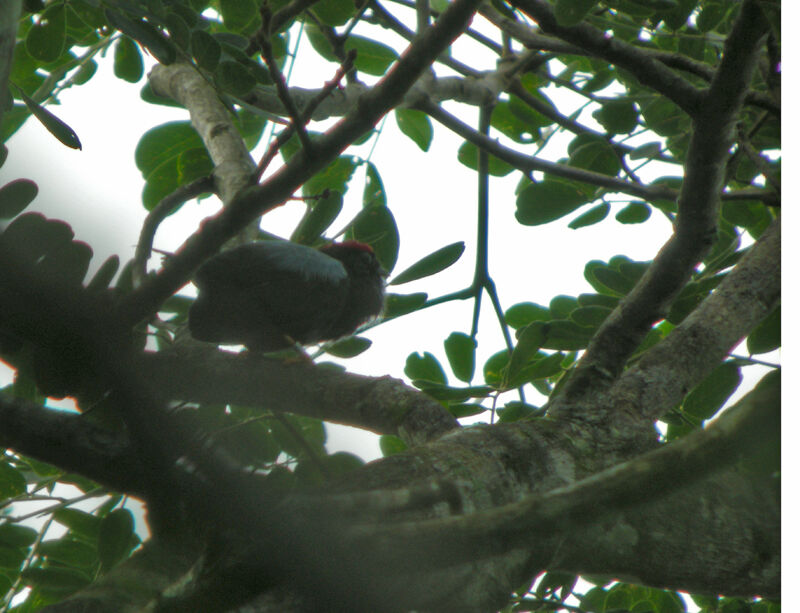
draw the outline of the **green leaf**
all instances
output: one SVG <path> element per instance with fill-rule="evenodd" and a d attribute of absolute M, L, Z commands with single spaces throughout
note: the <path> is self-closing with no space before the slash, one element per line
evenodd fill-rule
<path fill-rule="evenodd" d="M 587 139 L 580 136 L 573 139 L 573 143 L 578 145 L 574 147 L 570 146 L 569 164 L 574 167 L 592 171 L 615 177 L 621 169 L 621 163 L 618 156 L 611 145 L 603 140 L 592 137 Z"/>
<path fill-rule="evenodd" d="M 97 562 L 98 555 L 96 549 L 88 544 L 73 540 L 66 537 L 58 540 L 48 540 L 41 543 L 38 549 L 38 553 L 53 561 L 73 567 L 90 568 Z"/>
<path fill-rule="evenodd" d="M 379 446 L 384 457 L 391 456 L 406 450 L 408 446 L 399 437 L 392 435 L 382 435 L 379 440 Z"/>
<path fill-rule="evenodd" d="M 213 170 L 213 163 L 204 147 L 196 147 L 184 151 L 179 154 L 177 161 L 177 181 L 179 185 L 189 183 L 199 178 L 209 176 Z"/>
<path fill-rule="evenodd" d="M 63 53 L 66 41 L 66 14 L 64 4 L 56 4 L 42 14 L 41 20 L 29 30 L 25 40 L 26 48 L 30 56 L 43 63 L 50 63 L 56 61 Z"/>
<path fill-rule="evenodd" d="M 347 192 L 347 186 L 353 175 L 358 162 L 351 155 L 343 155 L 338 157 L 322 170 L 315 174 L 312 178 L 307 181 L 303 187 L 303 193 L 308 196 L 318 196 L 324 194 L 326 190 L 333 190 L 337 191 L 343 195 Z"/>
<path fill-rule="evenodd" d="M 22 90 L 18 90 L 21 97 L 25 104 L 33 115 L 41 122 L 43 126 L 63 144 L 68 147 L 80 150 L 81 146 L 80 139 L 72 128 L 49 111 L 27 96 Z"/>
<path fill-rule="evenodd" d="M 98 533 L 98 554 L 103 568 L 110 569 L 127 556 L 135 542 L 134 537 L 134 517 L 128 509 L 120 508 L 112 511 L 101 520 Z"/>
<path fill-rule="evenodd" d="M 215 73 L 217 82 L 220 88 L 236 96 L 243 96 L 249 93 L 256 85 L 256 79 L 248 69 L 237 61 L 226 60 L 220 62 Z"/>
<path fill-rule="evenodd" d="M 598 292 L 620 296 L 624 296 L 633 288 L 634 284 L 621 273 L 609 267 L 601 262 L 593 261 L 586 264 L 584 275 L 587 279 Z"/>
<path fill-rule="evenodd" d="M 607 101 L 602 104 L 601 108 L 592 113 L 593 117 L 600 123 L 609 134 L 627 134 L 631 132 L 636 128 L 638 116 L 633 102 L 627 99 L 621 98 Z"/>
<path fill-rule="evenodd" d="M 566 355 L 560 352 L 556 352 L 533 362 L 523 369 L 522 374 L 526 382 L 529 381 L 550 377 L 560 374 L 563 370 L 562 363 Z"/>
<path fill-rule="evenodd" d="M 0 499 L 12 498 L 15 496 L 22 494 L 26 491 L 26 481 L 24 475 L 7 461 L 0 461 Z"/>
<path fill-rule="evenodd" d="M 558 219 L 572 212 L 588 200 L 582 191 L 573 184 L 555 179 L 546 179 L 541 182 L 528 185 L 518 194 L 516 217 L 519 222 L 524 225 L 542 225 Z"/>
<path fill-rule="evenodd" d="M 398 57 L 396 52 L 390 47 L 386 45 L 367 38 L 351 34 L 347 39 L 344 46 L 347 52 L 354 48 L 357 53 L 354 63 L 355 68 L 368 74 L 378 76 L 382 76 L 388 68 Z"/>
<path fill-rule="evenodd" d="M 375 205 L 386 206 L 386 195 L 382 180 L 376 166 L 371 162 L 366 162 L 367 165 L 366 172 L 365 182 L 362 199 L 362 203 L 365 208 L 371 205 Z"/>
<path fill-rule="evenodd" d="M 226 27 L 233 32 L 243 32 L 257 26 L 260 22 L 258 11 L 258 7 L 255 0 L 219 0 L 220 12 Z"/>
<path fill-rule="evenodd" d="M 491 387 L 485 386 L 473 386 L 462 388 L 458 388 L 424 380 L 413 380 L 412 383 L 433 398 L 442 402 L 456 402 L 461 403 L 472 398 L 484 398 L 490 395 L 494 391 Z"/>
<path fill-rule="evenodd" d="M 189 121 L 174 121 L 159 125 L 145 132 L 140 139 L 134 154 L 136 164 L 145 179 L 153 172 L 160 167 L 167 161 L 176 159 L 180 153 L 194 148 L 203 147 L 202 141 Z"/>
<path fill-rule="evenodd" d="M 176 57 L 176 50 L 172 43 L 162 35 L 160 31 L 149 22 L 138 19 L 130 19 L 120 11 L 109 9 L 105 9 L 106 18 L 109 24 L 140 43 L 148 49 L 156 58 L 160 62 L 164 64 L 170 64 L 174 62 Z"/>
<path fill-rule="evenodd" d="M 459 162 L 471 169 L 477 170 L 478 164 L 478 151 L 476 146 L 469 142 L 465 142 L 460 147 L 457 155 Z M 505 176 L 514 171 L 515 167 L 493 156 L 489 155 L 489 174 L 493 176 Z"/>
<path fill-rule="evenodd" d="M 219 63 L 221 54 L 221 46 L 213 36 L 202 30 L 194 30 L 191 35 L 191 53 L 199 67 L 210 72 L 215 71 Z"/>
<path fill-rule="evenodd" d="M 3 580 L 7 578 L 6 569 L 12 573 L 18 573 L 29 553 L 29 547 L 18 548 L 0 545 L 0 587 L 7 583 Z"/>
<path fill-rule="evenodd" d="M 499 422 L 508 423 L 518 421 L 540 413 L 540 409 L 533 405 L 518 401 L 512 401 L 507 403 L 504 407 L 497 410 Z"/>
<path fill-rule="evenodd" d="M 447 406 L 448 411 L 456 418 L 459 419 L 476 415 L 485 412 L 487 409 L 481 405 L 476 403 L 452 403 Z"/>
<path fill-rule="evenodd" d="M 529 363 L 533 357 L 539 354 L 539 349 L 546 339 L 546 324 L 542 322 L 533 322 L 516 333 L 517 342 L 512 351 L 504 377 L 506 387 L 517 387 L 527 382 L 524 376 L 520 378 L 520 374 Z"/>
<path fill-rule="evenodd" d="M 452 332 L 444 342 L 444 346 L 448 361 L 453 372 L 458 379 L 465 382 L 470 382 L 474 376 L 475 364 L 475 351 L 477 344 L 474 338 L 466 334 L 458 332 Z"/>
<path fill-rule="evenodd" d="M 749 354 L 756 354 L 765 353 L 777 349 L 781 344 L 781 307 L 778 306 L 755 328 L 747 338 L 747 346 Z"/>
<path fill-rule="evenodd" d="M 16 179 L 3 186 L 0 190 L 0 219 L 9 219 L 16 216 L 30 204 L 35 198 L 38 193 L 38 187 L 36 183 L 27 179 Z"/>
<path fill-rule="evenodd" d="M 79 590 L 91 583 L 91 578 L 86 574 L 76 570 L 64 568 L 29 568 L 21 574 L 26 583 L 39 590 L 47 594 L 57 595 L 62 597 Z"/>
<path fill-rule="evenodd" d="M 576 229 L 595 224 L 606 218 L 610 210 L 610 204 L 603 202 L 593 207 L 586 212 L 575 218 L 567 226 L 572 229 Z"/>
<path fill-rule="evenodd" d="M 658 156 L 661 152 L 661 144 L 656 142 L 650 142 L 636 148 L 629 154 L 630 160 L 643 159 L 652 159 Z"/>
<path fill-rule="evenodd" d="M 81 537 L 93 542 L 97 537 L 99 530 L 100 519 L 88 513 L 71 508 L 63 508 L 55 511 L 52 518 L 66 527 L 77 536 Z"/>
<path fill-rule="evenodd" d="M 556 0 L 554 11 L 555 16 L 559 24 L 566 26 L 574 26 L 581 22 L 586 15 L 594 8 L 599 0 Z"/>
<path fill-rule="evenodd" d="M 491 125 L 504 134 L 515 141 L 524 144 L 535 142 L 540 135 L 540 125 L 549 125 L 552 121 L 532 109 L 516 97 L 510 94 L 510 101 L 501 101 L 494 107 L 491 118 Z"/>
<path fill-rule="evenodd" d="M 551 299 L 549 306 L 552 319 L 565 319 L 569 317 L 570 313 L 578 307 L 578 302 L 576 298 L 564 295 L 558 295 Z"/>
<path fill-rule="evenodd" d="M 585 306 L 576 309 L 570 313 L 569 318 L 576 323 L 581 326 L 595 329 L 599 327 L 612 311 L 612 309 L 604 306 Z"/>
<path fill-rule="evenodd" d="M 507 369 L 510 359 L 510 352 L 507 350 L 502 350 L 489 357 L 484 364 L 483 371 L 484 378 L 487 384 L 497 387 L 503 386 Z"/>
<path fill-rule="evenodd" d="M 144 64 L 138 46 L 131 38 L 124 35 L 117 41 L 114 54 L 114 72 L 115 76 L 128 82 L 135 83 L 142 78 L 144 70 Z"/>
<path fill-rule="evenodd" d="M 430 120 L 426 114 L 418 110 L 397 108 L 394 113 L 395 119 L 401 132 L 413 140 L 419 147 L 423 151 L 428 152 L 433 136 L 433 128 Z"/>
<path fill-rule="evenodd" d="M 589 294 L 587 293 L 578 295 L 578 303 L 580 307 L 593 306 L 601 306 L 610 309 L 615 309 L 619 302 L 619 298 L 602 294 Z"/>
<path fill-rule="evenodd" d="M 312 12 L 318 17 L 320 21 L 329 26 L 337 26 L 345 24 L 348 20 L 356 14 L 357 8 L 354 0 L 322 0 L 313 4 Z"/>
<path fill-rule="evenodd" d="M 10 547 L 17 548 L 23 548 L 32 545 L 36 540 L 38 533 L 36 530 L 30 527 L 13 524 L 2 524 L 0 527 L 0 544 Z"/>
<path fill-rule="evenodd" d="M 650 129 L 662 136 L 675 136 L 686 132 L 689 127 L 689 120 L 687 116 L 677 105 L 667 98 L 660 96 L 654 100 L 641 105 L 641 109 L 645 125 Z"/>
<path fill-rule="evenodd" d="M 307 24 L 305 28 L 305 33 L 313 49 L 323 58 L 331 62 L 338 63 L 339 59 L 333 49 L 330 42 L 321 31 L 319 27 L 314 24 Z"/>
<path fill-rule="evenodd" d="M 341 358 L 351 358 L 361 354 L 371 346 L 372 341 L 366 338 L 357 336 L 350 336 L 328 345 L 325 349 L 328 354 Z"/>
<path fill-rule="evenodd" d="M 447 377 L 439 361 L 429 352 L 423 354 L 415 353 L 410 354 L 407 358 L 404 371 L 407 377 L 414 381 L 423 381 L 445 385 L 447 382 Z"/>
<path fill-rule="evenodd" d="M 651 217 L 651 207 L 645 203 L 636 201 L 638 202 L 632 202 L 627 206 L 618 212 L 615 217 L 618 222 L 625 224 L 635 224 L 642 223 Z"/>
<path fill-rule="evenodd" d="M 456 263 L 466 249 L 463 240 L 441 248 L 417 261 L 401 273 L 395 276 L 389 285 L 399 285 L 413 281 L 436 274 Z"/>
<path fill-rule="evenodd" d="M 427 293 L 422 292 L 418 293 L 403 295 L 390 293 L 386 296 L 383 319 L 389 319 L 407 314 L 421 308 L 427 301 Z"/>
<path fill-rule="evenodd" d="M 549 321 L 551 317 L 549 308 L 531 302 L 517 303 L 505 311 L 505 320 L 508 325 L 515 329 L 520 329 L 535 321 Z"/>
<path fill-rule="evenodd" d="M 372 247 L 380 264 L 388 274 L 395 266 L 399 249 L 399 235 L 395 221 L 390 209 L 384 206 L 373 205 L 363 209 L 354 219 L 348 232 L 349 238 L 368 244 Z"/>
<path fill-rule="evenodd" d="M 693 389 L 689 393 L 684 400 L 683 409 L 686 413 L 702 420 L 708 419 L 715 415 L 729 397 L 736 389 L 741 381 L 741 373 L 739 367 L 732 362 L 726 362 L 719 366 L 705 379 Z"/>
<path fill-rule="evenodd" d="M 556 350 L 573 351 L 583 349 L 587 346 L 592 337 L 592 331 L 582 327 L 569 320 L 554 320 L 546 323 L 547 337 L 541 348 Z"/>
<path fill-rule="evenodd" d="M 324 232 L 337 218 L 343 207 L 343 200 L 341 194 L 337 191 L 332 191 L 325 197 L 313 202 L 308 211 L 291 235 L 291 240 L 300 244 L 311 245 L 317 241 Z"/>

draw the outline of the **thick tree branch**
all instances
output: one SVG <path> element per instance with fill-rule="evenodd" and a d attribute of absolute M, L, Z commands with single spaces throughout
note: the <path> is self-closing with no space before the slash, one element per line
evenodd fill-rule
<path fill-rule="evenodd" d="M 581 412 L 593 403 L 587 396 L 597 397 L 597 384 L 607 387 L 620 373 L 627 359 L 641 342 L 652 324 L 662 317 L 666 308 L 689 279 L 692 272 L 710 248 L 715 238 L 718 209 L 726 162 L 734 139 L 734 126 L 756 64 L 758 43 L 766 30 L 765 22 L 752 2 L 746 2 L 726 43 L 726 52 L 708 94 L 716 103 L 711 106 L 705 105 L 693 122 L 693 130 L 689 145 L 674 234 L 662 248 L 638 283 L 605 321 L 592 340 L 563 391 L 554 401 L 554 407 L 572 406 Z M 756 32 L 744 35 L 742 29 Z"/>
<path fill-rule="evenodd" d="M 519 21 L 514 21 L 503 15 L 488 3 L 480 9 L 480 13 L 499 28 L 520 42 L 527 48 L 553 52 L 561 54 L 601 57 L 593 51 L 569 43 L 556 37 L 541 34 L 540 30 L 529 26 Z M 715 71 L 709 64 L 695 60 L 683 54 L 636 46 L 636 52 L 644 58 L 648 57 L 659 62 L 665 66 L 699 77 L 708 82 L 713 79 Z M 779 116 L 781 112 L 780 106 L 765 93 L 750 90 L 746 95 L 746 103 L 763 108 L 773 114 Z"/>
<path fill-rule="evenodd" d="M 16 398 L 0 395 L 0 446 L 56 466 L 64 470 L 83 475 L 113 490 L 140 496 L 147 491 L 143 476 L 142 456 L 134 453 L 127 438 L 124 434 L 99 427 L 78 414 L 50 408 Z"/>
<path fill-rule="evenodd" d="M 665 339 L 643 355 L 637 364 L 626 371 L 609 391 L 607 402 L 630 415 L 639 415 L 649 422 L 659 418 L 681 401 L 687 392 L 705 378 L 744 337 L 777 305 L 781 291 L 781 238 L 780 219 L 773 224 L 715 290 Z"/>
<path fill-rule="evenodd" d="M 216 91 L 195 68 L 188 64 L 176 63 L 168 66 L 159 64 L 154 67 L 149 76 L 149 81 L 156 94 L 173 99 L 183 105 L 189 112 L 193 127 L 201 138 L 214 164 L 214 175 L 217 185 L 217 192 L 223 203 L 229 204 L 237 193 L 252 183 L 255 166 L 241 136 L 235 127 L 229 111 L 220 100 Z"/>
<path fill-rule="evenodd" d="M 286 363 L 280 360 L 213 351 L 201 356 L 185 357 L 164 352 L 142 355 L 137 361 L 135 369 L 166 400 L 205 403 L 229 403 L 247 406 L 261 406 L 276 411 L 291 412 L 358 427 L 382 434 L 397 434 L 413 445 L 432 440 L 457 427 L 458 423 L 442 405 L 399 381 L 388 377 L 372 378 L 337 371 L 303 363 Z"/>
<path fill-rule="evenodd" d="M 644 85 L 653 89 L 671 100 L 691 116 L 699 109 L 702 99 L 700 91 L 686 80 L 635 46 L 620 40 L 607 36 L 605 32 L 587 23 L 582 23 L 575 26 L 561 26 L 556 19 L 550 4 L 543 0 L 514 0 L 512 4 L 533 18 L 545 32 L 555 35 L 560 39 L 574 45 L 629 71 Z"/>
<path fill-rule="evenodd" d="M 167 298 L 180 288 L 204 259 L 220 248 L 222 244 L 267 210 L 285 202 L 299 186 L 325 166 L 351 143 L 374 126 L 385 113 L 399 104 L 406 92 L 438 56 L 467 26 L 480 0 L 455 0 L 431 28 L 427 29 L 405 52 L 384 78 L 372 89 L 360 97 L 356 108 L 315 143 L 313 157 L 300 151 L 284 166 L 258 187 L 238 192 L 235 202 L 231 202 L 216 216 L 206 221 L 201 229 L 189 238 L 158 275 L 150 279 L 137 291 L 131 294 L 118 312 L 121 321 L 131 325 L 148 316 Z M 186 105 L 193 105 L 191 97 L 174 91 Z"/>
<path fill-rule="evenodd" d="M 537 540 L 583 528 L 599 521 L 602 513 L 613 514 L 639 505 L 650 504 L 671 493 L 734 463 L 757 450 L 766 449 L 778 444 L 780 417 L 780 380 L 772 379 L 763 383 L 726 412 L 708 428 L 584 479 L 542 494 L 531 495 L 515 503 L 478 513 L 397 524 L 351 527 L 352 538 L 363 541 L 363 550 L 380 552 L 377 557 L 382 558 L 390 550 L 399 558 L 414 558 L 417 565 L 422 560 L 434 567 L 509 552 L 525 543 L 535 548 Z"/>

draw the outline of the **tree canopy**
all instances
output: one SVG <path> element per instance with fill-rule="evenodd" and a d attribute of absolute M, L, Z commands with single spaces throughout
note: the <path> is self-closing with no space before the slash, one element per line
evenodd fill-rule
<path fill-rule="evenodd" d="M 0 587 L 2 611 L 651 611 L 778 611 L 780 594 L 780 370 L 770 354 L 780 345 L 780 2 L 776 0 L 77 0 L 9 0 L 0 5 L 0 123 L 5 143 L 27 122 L 41 122 L 61 145 L 80 150 L 80 134 L 59 117 L 59 96 L 72 87 L 92 88 L 99 62 L 112 61 L 116 78 L 142 85 L 137 113 L 161 104 L 183 109 L 184 117 L 144 132 L 135 151 L 146 215 L 133 259 L 93 262 L 93 246 L 76 238 L 69 222 L 36 212 L 37 184 L 14 176 L 0 188 L 0 357 L 14 375 L 0 395 L 0 498 Z M 184 289 L 202 263 L 232 245 L 278 239 L 267 214 L 289 201 L 301 202 L 303 216 L 285 239 L 316 248 L 334 239 L 368 243 L 389 276 L 383 313 L 349 337 L 322 344 L 303 357 L 220 347 L 191 338 L 186 321 L 195 294 Z M 668 221 L 673 233 L 643 261 L 623 255 L 587 261 L 581 272 L 591 291 L 507 305 L 488 260 L 489 246 L 508 239 L 488 226 L 490 210 L 502 204 L 491 187 L 513 181 L 517 225 L 548 228 L 552 240 L 593 227 L 613 243 L 616 230 Z M 456 157 L 475 177 L 473 231 L 399 270 L 397 253 L 425 226 L 398 225 L 382 177 L 388 171 L 371 158 L 388 115 L 419 150 L 418 160 L 396 160 L 414 181 L 414 164 L 428 164 L 435 126 L 464 139 Z M 347 359 L 383 349 L 369 337 L 389 320 L 407 335 L 416 335 L 415 315 L 464 300 L 473 307 L 472 327 L 440 329 L 445 347 L 408 355 L 402 379 L 349 372 Z M 220 201 L 220 210 L 196 226 L 175 253 L 158 252 L 158 226 L 196 199 Z M 326 421 L 378 433 L 384 458 L 366 464 L 354 454 L 326 451 Z M 471 276 L 455 291 L 442 291 L 438 279 L 466 254 L 474 254 Z M 502 341 L 479 361 L 477 335 L 491 325 Z M 315 87 L 296 87 L 290 77 L 304 62 L 315 67 Z M 518 276 L 549 264 L 519 258 Z M 761 381 L 742 390 L 743 373 L 755 371 Z M 64 194 L 77 216 L 82 194 Z M 53 400 L 68 397 L 75 408 L 60 409 Z M 12 139 L 0 163 L 15 154 Z"/>

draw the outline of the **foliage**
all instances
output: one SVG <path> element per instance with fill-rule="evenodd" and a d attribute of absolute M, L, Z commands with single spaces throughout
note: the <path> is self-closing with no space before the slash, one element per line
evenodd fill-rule
<path fill-rule="evenodd" d="M 137 84 L 151 63 L 187 62 L 214 88 L 244 142 L 258 158 L 276 143 L 286 163 L 322 148 L 327 136 L 296 124 L 318 101 L 302 101 L 294 110 L 264 103 L 265 93 L 291 94 L 278 75 L 288 74 L 301 36 L 320 58 L 352 70 L 338 88 L 347 92 L 360 77 L 368 85 L 391 72 L 405 48 L 372 26 L 376 24 L 409 38 L 408 25 L 392 16 L 407 3 L 283 2 L 270 0 L 260 13 L 257 2 L 178 0 L 135 3 L 113 0 L 26 2 L 18 26 L 3 133 L 6 141 L 27 121 L 41 121 L 64 146 L 80 147 L 78 135 L 58 117 L 57 96 L 70 87 L 90 86 L 99 61 L 110 55 L 117 78 Z M 550 225 L 554 232 L 572 232 L 598 225 L 611 236 L 618 224 L 644 224 L 659 216 L 674 222 L 679 214 L 679 195 L 688 158 L 693 121 L 681 98 L 651 87 L 634 66 L 558 46 L 527 49 L 516 41 L 510 54 L 494 28 L 495 41 L 470 32 L 503 61 L 525 60 L 503 86 L 489 119 L 496 147 L 481 150 L 480 130 L 469 129 L 457 159 L 482 175 L 508 176 L 517 183 L 516 218 L 521 225 Z M 445 343 L 407 356 L 406 378 L 459 419 L 470 417 L 507 422 L 541 417 L 543 409 L 527 402 L 525 394 L 548 400 L 561 394 L 582 355 L 615 310 L 652 270 L 653 261 L 634 261 L 624 255 L 586 262 L 584 277 L 593 290 L 576 296 L 557 295 L 546 305 L 523 301 L 501 310 L 484 253 L 479 248 L 474 277 L 460 291 L 437 296 L 436 275 L 458 262 L 466 250 L 464 241 L 440 247 L 390 279 L 390 291 L 407 282 L 429 279 L 426 293 L 390 293 L 382 322 L 455 300 L 472 299 L 476 309 L 472 330 L 444 331 Z M 0 463 L 0 496 L 15 503 L 9 523 L 0 526 L 0 592 L 21 611 L 33 611 L 86 587 L 129 557 L 141 545 L 127 498 L 69 471 L 8 450 Z M 736 127 L 736 150 L 726 162 L 722 205 L 713 212 L 716 233 L 660 320 L 653 322 L 621 368 L 633 367 L 646 351 L 661 344 L 719 285 L 775 219 L 780 169 L 780 120 L 772 97 L 778 77 L 768 70 L 756 71 Z M 738 1 L 556 0 L 553 31 L 584 23 L 631 45 L 652 63 L 676 67 L 687 88 L 707 89 L 737 17 Z M 327 455 L 323 421 L 232 403 L 179 407 L 175 419 L 203 433 L 249 470 L 270 472 L 272 481 L 287 489 L 316 484 L 364 464 L 352 454 Z M 346 237 L 370 243 L 387 272 L 394 270 L 401 242 L 415 239 L 399 233 L 377 165 L 348 151 L 330 158 L 301 185 L 308 211 L 291 238 L 308 245 L 319 245 L 334 222 L 347 222 Z M 86 289 L 116 305 L 136 290 L 133 267 L 112 258 L 87 280 L 92 247 L 75 239 L 69 225 L 24 210 L 37 198 L 36 184 L 19 178 L 0 189 L 0 217 L 5 223 L 0 243 L 50 284 Z M 578 589 L 573 575 L 549 573 L 517 593 L 507 610 L 638 611 L 685 612 L 685 601 L 676 592 L 588 578 L 593 586 Z M 188 120 L 161 125 L 142 135 L 134 157 L 144 180 L 143 207 L 154 212 L 178 190 L 208 176 L 215 167 L 203 141 Z M 780 345 L 780 308 L 767 315 L 746 339 L 748 355 L 729 355 L 663 417 L 665 442 L 684 437 L 718 415 L 759 355 Z M 16 370 L 14 382 L 3 390 L 5 396 L 45 406 L 46 397 L 64 395 L 70 384 L 53 374 L 53 364 L 70 362 L 63 348 L 43 350 L 29 339 L 6 336 L 0 328 L 0 353 Z M 433 137 L 431 105 L 411 97 L 391 108 L 400 131 L 426 153 Z M 476 358 L 480 297 L 490 298 L 508 342 L 480 365 Z M 160 305 L 154 340 L 159 350 L 171 349 L 192 299 L 176 294 Z M 492 2 L 483 15 L 499 26 L 530 26 L 523 3 Z M 696 597 L 702 611 L 775 611 L 778 606 L 762 601 Z M 374 349 L 371 341 L 361 334 L 322 347 L 318 353 L 346 359 Z M 465 77 L 464 101 L 481 74 L 458 60 L 455 50 L 438 56 L 438 63 Z M 39 498 L 53 500 L 40 528 L 27 527 L 22 503 Z M 95 424 L 118 424 L 118 415 L 103 397 L 84 414 Z M 380 443 L 386 457 L 404 451 L 406 442 L 387 434 Z M 343 219 L 343 199 L 356 196 L 364 205 L 354 219 Z M 141 97 L 150 104 L 175 104 L 144 82 Z M 581 101 L 569 111 L 553 101 L 564 91 Z M 352 142 L 372 146 L 380 131 L 367 130 Z M 147 330 L 141 324 L 134 329 L 135 343 L 144 344 Z M 553 154 L 556 135 L 568 141 L 565 151 Z M 779 32 L 772 31 L 767 48 L 777 54 Z M 78 510 L 76 502 L 87 498 L 95 502 L 90 511 Z M 769 18 L 775 20 L 773 3 L 762 3 Z M 170 203 L 169 214 L 179 214 L 183 202 Z M 432 2 L 435 17 L 447 3 Z M 528 161 L 521 163 L 511 153 L 520 151 Z M 501 240 L 485 233 L 478 240 Z"/>

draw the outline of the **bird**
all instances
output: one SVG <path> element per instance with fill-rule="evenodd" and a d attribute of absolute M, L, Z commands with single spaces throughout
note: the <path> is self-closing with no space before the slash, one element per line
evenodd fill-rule
<path fill-rule="evenodd" d="M 318 249 L 283 240 L 268 240 L 249 243 L 226 250 L 205 262 L 197 271 L 193 279 L 199 293 L 189 310 L 189 331 L 196 340 L 220 344 L 240 344 L 255 352 L 268 352 L 333 340 L 352 334 L 358 327 L 379 315 L 384 305 L 386 275 L 370 245 L 355 241 L 333 242 Z"/>

